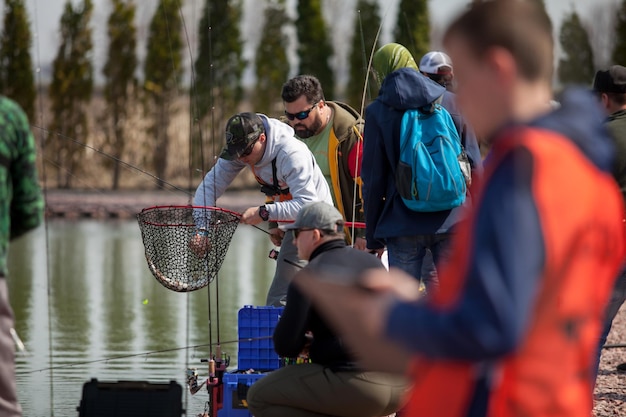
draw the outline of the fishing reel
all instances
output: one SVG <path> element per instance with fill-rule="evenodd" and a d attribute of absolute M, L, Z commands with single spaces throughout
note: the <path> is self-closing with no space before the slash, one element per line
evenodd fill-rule
<path fill-rule="evenodd" d="M 211 386 L 215 385 L 220 382 L 223 375 L 230 363 L 230 356 L 224 354 L 220 357 L 214 357 L 210 359 L 201 359 L 201 363 L 208 363 L 208 377 L 201 383 L 199 383 L 199 373 L 197 368 L 187 368 L 185 373 L 187 385 L 190 392 L 193 395 L 200 391 L 205 384 L 207 385 L 207 390 L 209 390 Z"/>
<path fill-rule="evenodd" d="M 187 368 L 185 375 L 188 388 L 191 395 L 194 395 L 202 389 L 206 385 L 207 390 L 209 397 L 203 414 L 199 414 L 198 417 L 217 417 L 217 413 L 223 406 L 223 377 L 226 370 L 230 363 L 230 356 L 221 353 L 219 345 L 215 355 L 209 359 L 201 359 L 201 363 L 208 363 L 208 377 L 199 384 L 199 374 L 197 368 Z"/>

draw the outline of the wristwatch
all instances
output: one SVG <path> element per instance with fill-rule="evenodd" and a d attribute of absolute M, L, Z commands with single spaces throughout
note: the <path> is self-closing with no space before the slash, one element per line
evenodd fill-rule
<path fill-rule="evenodd" d="M 263 221 L 268 221 L 269 219 L 269 212 L 266 206 L 264 205 L 263 205 L 259 207 L 259 215 Z"/>

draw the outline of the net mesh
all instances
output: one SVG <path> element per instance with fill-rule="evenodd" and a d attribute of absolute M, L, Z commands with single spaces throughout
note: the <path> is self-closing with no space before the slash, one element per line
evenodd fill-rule
<path fill-rule="evenodd" d="M 239 223 L 239 214 L 213 207 L 186 207 L 153 207 L 142 210 L 137 216 L 141 231 L 148 266 L 152 274 L 162 285 L 171 290 L 179 292 L 188 292 L 200 289 L 209 284 L 216 277 L 224 259 L 233 235 Z"/>

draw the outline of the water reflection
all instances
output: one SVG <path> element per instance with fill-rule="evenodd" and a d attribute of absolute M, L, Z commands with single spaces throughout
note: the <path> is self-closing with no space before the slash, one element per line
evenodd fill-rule
<path fill-rule="evenodd" d="M 76 408 L 80 401 L 83 383 L 94 377 L 100 380 L 148 380 L 152 382 L 175 380 L 184 385 L 184 369 L 189 365 L 201 367 L 199 359 L 208 355 L 208 348 L 172 351 L 104 361 L 100 359 L 193 345 L 199 345 L 220 339 L 236 365 L 237 344 L 223 343 L 237 339 L 237 312 L 242 305 L 263 305 L 276 263 L 266 257 L 271 245 L 266 235 L 250 227 L 240 226 L 235 234 L 218 278 L 210 287 L 213 333 L 209 334 L 208 311 L 209 298 L 207 289 L 188 294 L 174 293 L 161 286 L 147 270 L 138 226 L 135 222 L 55 221 L 48 223 L 47 232 L 43 227 L 13 243 L 9 256 L 9 283 L 11 300 L 16 316 L 16 328 L 30 353 L 18 356 L 18 393 L 26 416 L 42 416 L 53 415 L 68 416 L 77 415 Z M 202 411 L 207 396 L 201 392 L 190 398 L 187 407 L 190 416 Z M 219 286 L 219 330 L 217 325 Z"/>

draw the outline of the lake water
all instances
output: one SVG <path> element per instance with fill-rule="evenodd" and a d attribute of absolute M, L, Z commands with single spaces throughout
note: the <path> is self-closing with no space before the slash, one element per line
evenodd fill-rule
<path fill-rule="evenodd" d="M 187 367 L 198 367 L 201 378 L 206 376 L 206 370 L 200 359 L 208 356 L 208 348 L 183 349 L 160 353 L 151 352 L 207 344 L 211 327 L 213 343 L 219 336 L 223 350 L 232 356 L 231 369 L 236 365 L 237 312 L 244 305 L 263 305 L 276 263 L 266 257 L 272 246 L 266 234 L 243 224 L 237 228 L 217 281 L 209 286 L 211 294 L 212 327 L 209 323 L 207 288 L 191 293 L 176 293 L 165 288 L 154 279 L 147 268 L 139 227 L 135 221 L 106 222 L 90 221 L 55 221 L 12 243 L 10 248 L 9 277 L 10 298 L 16 317 L 16 329 L 28 352 L 17 356 L 17 382 L 20 401 L 26 417 L 53 416 L 78 416 L 76 409 L 80 402 L 83 384 L 93 378 L 103 381 L 142 380 L 153 382 L 178 381 L 186 391 L 184 374 Z M 190 416 L 203 411 L 207 392 L 203 390 L 192 396 L 185 394 L 183 406 Z M 219 322 L 217 318 L 217 287 L 219 287 Z M 116 356 L 137 355 L 121 359 Z"/>

